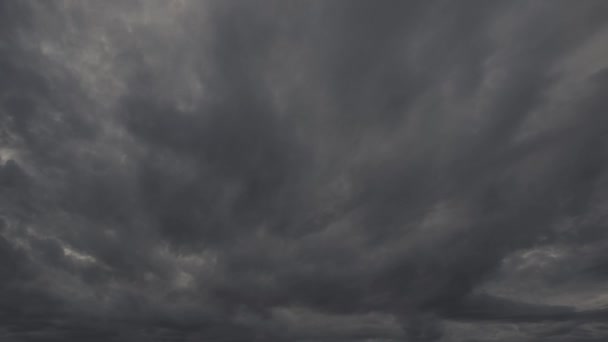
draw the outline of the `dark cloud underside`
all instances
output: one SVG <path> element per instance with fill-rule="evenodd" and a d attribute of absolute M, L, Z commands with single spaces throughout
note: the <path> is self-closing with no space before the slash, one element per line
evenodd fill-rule
<path fill-rule="evenodd" d="M 0 1 L 0 341 L 45 341 L 603 341 L 608 338 L 608 253 L 608 100 L 608 3 L 601 1 L 225 1 Z"/>

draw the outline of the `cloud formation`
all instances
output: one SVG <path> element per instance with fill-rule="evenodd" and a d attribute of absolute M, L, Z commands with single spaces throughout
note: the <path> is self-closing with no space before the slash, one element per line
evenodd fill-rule
<path fill-rule="evenodd" d="M 90 1 L 15 1 L 0 2 L 0 280 L 0 339 L 4 341 L 467 341 L 602 341 L 608 338 L 607 312 L 608 248 L 608 140 L 608 3 L 601 1 L 347 1 L 305 2 L 272 0 L 244 2 L 178 0 Z"/>

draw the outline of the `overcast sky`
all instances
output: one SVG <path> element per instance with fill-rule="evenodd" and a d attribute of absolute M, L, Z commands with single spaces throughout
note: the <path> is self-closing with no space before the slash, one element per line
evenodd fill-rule
<path fill-rule="evenodd" d="M 38 0 L 0 0 L 0 342 L 206 342 L 210 341 L 385 342 L 566 342 L 608 341 L 608 0 L 473 1 L 368 1 Z"/>

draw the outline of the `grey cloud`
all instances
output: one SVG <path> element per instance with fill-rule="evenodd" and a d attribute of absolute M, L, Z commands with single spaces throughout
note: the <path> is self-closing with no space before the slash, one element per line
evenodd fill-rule
<path fill-rule="evenodd" d="M 1 289 L 0 334 L 8 341 L 534 341 L 598 341 L 606 338 L 604 285 L 606 262 L 606 100 L 606 5 L 601 2 L 380 1 L 283 2 L 155 1 L 123 2 L 9 1 L 0 5 L 0 240 Z"/>

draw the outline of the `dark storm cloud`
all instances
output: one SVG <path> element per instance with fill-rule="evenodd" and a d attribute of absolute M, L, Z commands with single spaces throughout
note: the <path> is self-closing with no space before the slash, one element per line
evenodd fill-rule
<path fill-rule="evenodd" d="M 0 217 L 0 333 L 6 341 L 595 341 L 607 338 L 605 305 L 607 185 L 606 166 L 608 35 L 604 2 L 379 1 L 283 2 L 156 1 L 121 2 L 11 1 L 0 4 Z"/>

